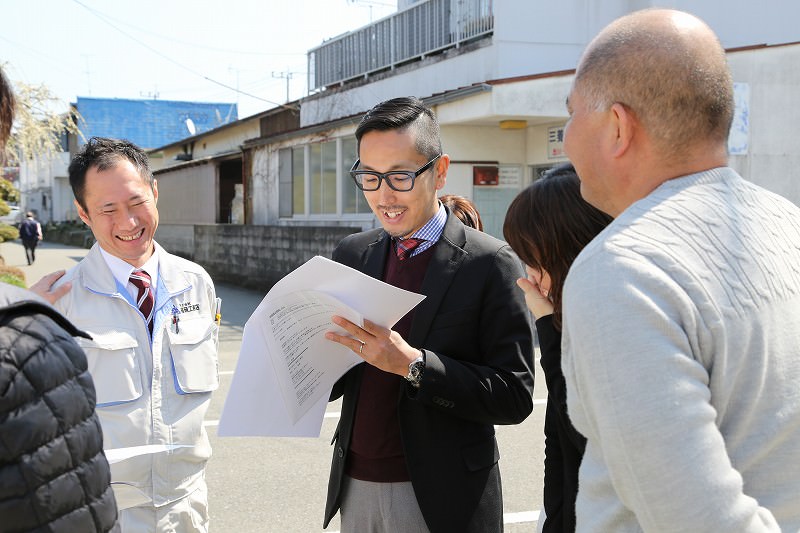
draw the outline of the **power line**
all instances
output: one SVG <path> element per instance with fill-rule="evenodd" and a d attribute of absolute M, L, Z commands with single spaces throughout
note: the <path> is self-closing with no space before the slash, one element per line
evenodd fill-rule
<path fill-rule="evenodd" d="M 197 49 L 202 49 L 230 54 L 245 55 L 270 56 L 305 55 L 305 53 L 291 52 L 272 53 L 268 52 L 257 52 L 249 50 L 240 50 L 220 48 L 178 39 L 149 30 L 126 22 L 120 19 L 93 9 L 81 4 L 94 13 L 116 23 L 163 40 L 185 45 Z"/>
<path fill-rule="evenodd" d="M 196 76 L 200 77 L 210 82 L 240 94 L 277 106 L 293 110 L 297 110 L 297 106 L 291 106 L 271 101 L 255 95 L 237 89 L 226 84 L 211 78 L 171 58 L 162 53 L 156 49 L 138 39 L 109 21 L 105 15 L 89 7 L 78 0 L 72 0 L 76 3 L 88 11 L 93 15 L 125 36 L 159 56 L 177 66 Z"/>

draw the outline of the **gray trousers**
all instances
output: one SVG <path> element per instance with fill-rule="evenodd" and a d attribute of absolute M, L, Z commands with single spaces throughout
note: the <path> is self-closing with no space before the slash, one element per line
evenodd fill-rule
<path fill-rule="evenodd" d="M 341 533 L 429 533 L 428 529 L 419 507 L 411 482 L 380 483 L 358 480 L 345 476 L 341 508 Z"/>

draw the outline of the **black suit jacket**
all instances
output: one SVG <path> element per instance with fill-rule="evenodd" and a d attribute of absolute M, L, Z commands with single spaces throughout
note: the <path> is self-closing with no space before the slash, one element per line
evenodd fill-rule
<path fill-rule="evenodd" d="M 405 456 L 415 494 L 430 532 L 487 533 L 503 530 L 501 485 L 498 464 L 499 454 L 493 425 L 521 423 L 532 411 L 533 377 L 533 333 L 530 315 L 515 280 L 525 275 L 521 262 L 506 243 L 467 227 L 449 213 L 442 236 L 436 245 L 420 291 L 427 296 L 416 308 L 407 343 L 425 351 L 426 367 L 419 390 L 407 384 L 397 402 Z M 349 371 L 335 386 L 330 399 L 344 395 L 339 425 L 333 439 L 334 448 L 324 523 L 325 528 L 340 506 L 343 474 L 350 441 L 364 364 Z M 382 228 L 348 236 L 335 249 L 333 259 L 380 280 L 392 240 Z"/>

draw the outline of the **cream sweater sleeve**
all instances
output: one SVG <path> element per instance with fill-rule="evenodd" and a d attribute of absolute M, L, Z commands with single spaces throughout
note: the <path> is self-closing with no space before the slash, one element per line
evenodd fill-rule
<path fill-rule="evenodd" d="M 748 357 L 760 357 L 747 351 L 749 346 L 763 345 L 763 339 L 744 338 L 754 330 L 745 323 L 753 318 L 718 306 L 712 297 L 716 280 L 706 278 L 709 264 L 688 265 L 694 258 L 674 260 L 668 236 L 651 235 L 635 240 L 614 239 L 604 243 L 592 243 L 574 264 L 567 281 L 564 304 L 565 313 L 562 364 L 568 391 L 568 408 L 576 428 L 589 439 L 581 470 L 577 510 L 579 531 L 728 532 L 781 531 L 772 513 L 746 492 L 741 473 L 732 465 L 719 422 L 736 426 L 730 437 L 736 439 L 736 456 L 747 460 L 759 451 L 748 447 L 765 445 L 743 440 L 768 430 L 767 423 L 761 429 L 758 404 L 751 413 L 734 414 L 737 387 L 755 396 L 770 393 L 759 380 L 759 361 L 743 362 Z M 754 379 L 752 387 L 745 386 L 748 379 Z M 716 383 L 709 372 L 718 372 Z"/>

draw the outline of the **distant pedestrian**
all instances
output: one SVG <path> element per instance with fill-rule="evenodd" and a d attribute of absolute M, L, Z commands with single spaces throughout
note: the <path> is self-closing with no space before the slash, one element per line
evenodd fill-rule
<path fill-rule="evenodd" d="M 28 210 L 25 220 L 20 224 L 19 233 L 26 255 L 28 265 L 31 265 L 35 260 L 35 250 L 39 242 L 43 237 L 40 223 L 35 219 L 33 213 Z"/>

